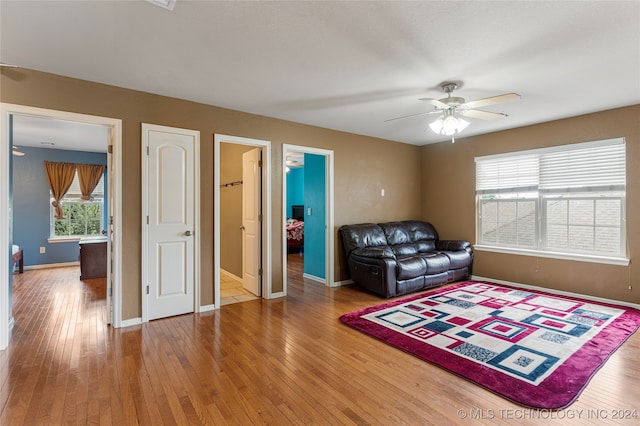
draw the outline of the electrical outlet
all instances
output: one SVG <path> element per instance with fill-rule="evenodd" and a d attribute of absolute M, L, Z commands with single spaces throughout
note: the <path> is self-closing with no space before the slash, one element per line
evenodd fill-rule
<path fill-rule="evenodd" d="M 40 247 L 40 254 L 42 254 L 46 253 L 46 248 L 44 247 Z"/>

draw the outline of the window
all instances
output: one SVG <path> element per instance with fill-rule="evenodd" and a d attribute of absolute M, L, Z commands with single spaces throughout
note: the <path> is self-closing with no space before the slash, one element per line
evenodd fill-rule
<path fill-rule="evenodd" d="M 64 219 L 56 219 L 54 216 L 54 209 L 50 203 L 51 216 L 50 232 L 51 238 L 56 239 L 73 238 L 89 236 L 100 236 L 103 228 L 104 175 L 92 193 L 93 200 L 87 201 L 81 199 L 81 191 L 77 171 L 72 184 L 62 201 L 62 207 L 64 214 Z M 50 202 L 54 201 L 52 196 Z"/>
<path fill-rule="evenodd" d="M 541 253 L 603 258 L 626 258 L 625 217 L 626 175 L 625 146 L 622 137 L 603 141 L 566 145 L 550 148 L 476 158 L 477 241 L 480 248 L 502 248 L 508 251 Z"/>

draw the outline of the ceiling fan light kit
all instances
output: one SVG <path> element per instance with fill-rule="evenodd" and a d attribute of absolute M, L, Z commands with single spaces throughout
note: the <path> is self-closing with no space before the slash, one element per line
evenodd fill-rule
<path fill-rule="evenodd" d="M 26 154 L 23 152 L 19 151 L 19 148 L 17 146 L 13 145 L 12 154 L 15 156 L 23 156 Z"/>
<path fill-rule="evenodd" d="M 448 136 L 451 136 L 459 133 L 467 127 L 470 123 L 464 119 L 456 118 L 452 111 L 445 111 L 444 115 L 440 117 L 436 120 L 428 125 L 435 133 Z"/>
<path fill-rule="evenodd" d="M 447 97 L 442 99 L 420 98 L 419 100 L 429 103 L 434 106 L 434 111 L 432 111 L 395 118 L 385 121 L 390 121 L 437 113 L 443 114 L 437 119 L 428 125 L 434 133 L 448 136 L 452 136 L 452 142 L 455 142 L 454 136 L 464 130 L 470 123 L 463 119 L 456 117 L 456 112 L 467 117 L 485 120 L 493 120 L 503 118 L 509 114 L 478 110 L 476 108 L 520 99 L 520 95 L 514 93 L 510 93 L 466 102 L 464 98 L 452 96 L 453 91 L 462 85 L 462 83 L 450 82 L 442 82 L 439 87 L 447 94 Z"/>

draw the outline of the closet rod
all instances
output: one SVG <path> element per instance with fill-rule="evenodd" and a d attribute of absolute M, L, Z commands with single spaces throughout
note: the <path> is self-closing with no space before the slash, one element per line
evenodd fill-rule
<path fill-rule="evenodd" d="M 241 180 L 232 182 L 229 183 L 221 184 L 220 187 L 228 187 L 233 186 L 240 185 L 244 182 Z"/>

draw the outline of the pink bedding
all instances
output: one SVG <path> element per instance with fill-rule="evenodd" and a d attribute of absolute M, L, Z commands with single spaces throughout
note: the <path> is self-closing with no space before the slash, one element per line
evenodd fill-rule
<path fill-rule="evenodd" d="M 302 246 L 304 242 L 304 223 L 305 222 L 293 219 L 289 219 L 286 226 L 287 238 L 287 242 L 289 247 L 295 247 Z"/>

